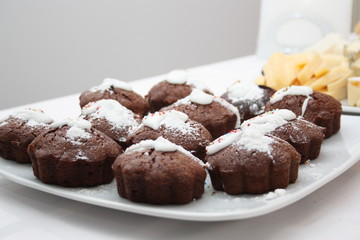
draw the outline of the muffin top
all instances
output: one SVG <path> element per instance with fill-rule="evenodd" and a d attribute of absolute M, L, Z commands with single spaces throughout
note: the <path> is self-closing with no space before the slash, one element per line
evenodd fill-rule
<path fill-rule="evenodd" d="M 194 88 L 202 90 L 206 92 L 211 93 L 211 92 L 201 81 L 197 80 L 194 75 L 185 70 L 174 70 L 167 74 L 164 81 L 162 81 L 152 87 L 148 93 L 147 98 L 151 107 L 151 112 L 155 112 L 164 107 L 170 105 L 180 99 L 190 95 Z"/>
<path fill-rule="evenodd" d="M 5 142 L 9 142 L 21 148 L 24 148 L 24 151 L 26 151 L 27 145 L 38 135 L 42 132 L 48 129 L 49 125 L 53 120 L 45 114 L 42 110 L 32 108 L 28 108 L 16 112 L 0 120 L 0 139 Z"/>
<path fill-rule="evenodd" d="M 118 163 L 120 157 L 121 161 L 128 161 L 130 155 L 133 156 L 139 156 L 139 158 L 134 158 L 139 161 L 143 158 L 147 159 L 150 155 L 154 156 L 158 156 L 160 158 L 164 158 L 169 159 L 164 156 L 167 156 L 169 152 L 172 155 L 176 155 L 183 156 L 182 158 L 192 159 L 189 161 L 195 164 L 194 166 L 208 166 L 199 159 L 186 150 L 182 147 L 173 143 L 162 137 L 160 137 L 155 140 L 145 140 L 133 145 L 126 149 L 126 151 L 118 157 L 114 164 L 115 166 L 117 161 Z M 175 157 L 170 159 L 174 162 L 178 162 Z M 177 166 L 180 168 L 182 166 Z"/>
<path fill-rule="evenodd" d="M 43 110 L 32 108 L 25 108 L 27 109 L 20 110 L 0 120 L 0 127 L 4 126 L 14 121 L 20 122 L 24 125 L 28 127 L 40 127 L 49 126 L 47 125 L 53 122 L 53 121 L 50 117 L 45 114 Z"/>
<path fill-rule="evenodd" d="M 166 110 L 175 109 L 185 113 L 192 119 L 200 123 L 206 127 L 212 135 L 215 138 L 220 136 L 231 130 L 240 126 L 240 118 L 238 109 L 223 99 L 209 94 L 207 94 L 200 90 L 194 89 L 190 95 L 184 98 L 179 100 L 173 104 L 169 106 L 162 109 L 162 110 Z"/>
<path fill-rule="evenodd" d="M 285 165 L 290 167 L 290 162 L 295 159 L 300 164 L 300 156 L 290 144 L 279 138 L 269 135 L 265 135 L 259 131 L 252 129 L 250 130 L 234 130 L 212 142 L 207 148 L 207 155 L 206 159 L 210 165 L 210 168 L 215 167 L 220 167 L 224 171 L 242 171 L 246 169 L 247 173 L 252 176 L 267 175 L 269 170 L 269 166 L 272 165 L 273 169 L 280 168 Z"/>
<path fill-rule="evenodd" d="M 95 102 L 102 99 L 112 99 L 117 101 L 121 104 L 135 113 L 142 115 L 144 115 L 148 112 L 149 108 L 147 101 L 140 95 L 132 90 L 132 87 L 128 83 L 114 79 L 110 78 L 105 78 L 102 84 L 93 87 L 89 90 L 84 92 L 80 95 L 80 106 L 83 107 L 90 102 Z"/>
<path fill-rule="evenodd" d="M 263 86 L 259 86 L 251 81 L 238 81 L 230 86 L 227 90 L 221 97 L 235 106 L 239 109 L 240 116 L 242 120 L 246 120 L 250 118 L 258 115 L 264 112 L 265 105 L 269 100 L 275 91 L 269 87 Z"/>
<path fill-rule="evenodd" d="M 275 92 L 265 107 L 265 111 L 269 111 L 275 109 L 288 109 L 294 112 L 297 116 L 301 116 L 308 121 L 315 122 L 317 118 L 327 119 L 331 119 L 334 115 L 341 114 L 342 109 L 340 102 L 335 99 L 329 95 L 314 91 L 310 87 L 304 86 L 289 86 L 291 87 L 286 87 Z"/>
<path fill-rule="evenodd" d="M 114 100 L 110 99 L 103 99 L 96 102 L 89 103 L 82 108 L 82 113 L 81 117 L 91 122 L 93 127 L 101 131 L 113 139 L 120 142 L 126 142 L 128 136 L 140 123 L 141 115 L 136 114 L 120 104 L 120 103 Z"/>
<path fill-rule="evenodd" d="M 108 157 L 115 157 L 123 151 L 118 144 L 110 138 L 101 132 L 91 127 L 91 123 L 83 119 L 66 119 L 66 120 L 55 122 L 50 125 L 50 130 L 41 134 L 30 144 L 29 148 L 37 159 L 57 159 L 60 161 L 73 161 L 82 160 L 94 162 L 102 161 Z"/>
<path fill-rule="evenodd" d="M 306 120 L 301 117 L 297 117 L 293 112 L 287 109 L 275 109 L 248 120 L 242 123 L 241 127 L 243 130 L 250 129 L 255 129 L 262 132 L 264 134 L 270 134 L 278 137 L 284 140 L 291 142 L 303 143 L 308 142 L 314 139 L 323 139 L 324 137 L 325 128 L 316 125 Z"/>
<path fill-rule="evenodd" d="M 174 110 L 169 110 L 167 111 L 157 112 L 145 116 L 139 128 L 130 135 L 129 140 L 132 143 L 137 143 L 143 140 L 150 139 L 154 140 L 161 136 L 170 141 L 185 148 L 187 150 L 201 158 L 199 151 L 204 152 L 204 148 L 209 144 L 212 139 L 212 137 L 208 130 L 201 124 L 190 119 L 185 113 Z"/>

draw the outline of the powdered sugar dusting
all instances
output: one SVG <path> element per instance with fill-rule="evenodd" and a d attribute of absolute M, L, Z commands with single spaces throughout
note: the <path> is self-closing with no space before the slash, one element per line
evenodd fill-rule
<path fill-rule="evenodd" d="M 268 133 L 285 124 L 289 121 L 295 119 L 296 115 L 291 111 L 286 109 L 277 109 L 265 113 L 260 115 L 256 117 L 243 122 L 241 125 L 242 130 L 243 129 L 252 128 L 256 128 L 257 130 L 262 132 L 263 134 Z"/>
<path fill-rule="evenodd" d="M 272 200 L 285 195 L 286 194 L 286 190 L 284 189 L 275 189 L 275 190 L 266 194 L 265 197 L 266 200 Z"/>
<path fill-rule="evenodd" d="M 269 156 L 271 156 L 272 149 L 271 144 L 274 140 L 272 138 L 265 135 L 260 131 L 258 131 L 255 129 L 247 129 L 249 130 L 245 130 L 242 132 L 242 136 L 234 143 L 236 144 L 243 147 L 248 150 L 251 151 L 251 150 L 255 150 L 266 153 Z"/>
<path fill-rule="evenodd" d="M 102 92 L 106 91 L 110 91 L 113 87 L 122 89 L 128 91 L 132 91 L 132 89 L 131 85 L 126 82 L 111 78 L 105 78 L 103 81 L 103 83 L 97 86 L 92 87 L 90 90 L 92 92 L 100 91 Z"/>
<path fill-rule="evenodd" d="M 178 70 L 174 70 L 168 73 L 166 77 L 166 81 L 172 84 L 185 84 L 187 81 L 188 76 L 188 72 L 186 70 L 180 69 Z"/>
<path fill-rule="evenodd" d="M 167 129 L 171 129 L 179 132 L 184 135 L 191 136 L 197 132 L 195 128 L 192 126 L 190 121 L 188 121 L 189 117 L 184 113 L 176 110 L 170 110 L 166 111 L 156 112 L 148 115 L 142 120 L 142 124 L 155 130 L 158 130 L 163 124 L 166 128 Z"/>
<path fill-rule="evenodd" d="M 282 100 L 283 97 L 289 95 L 299 95 L 308 96 L 313 93 L 313 91 L 311 87 L 305 86 L 289 86 L 281 89 L 274 93 L 272 97 L 270 99 L 270 103 L 272 103 L 272 104 L 278 101 Z"/>
<path fill-rule="evenodd" d="M 235 126 L 235 128 L 239 128 L 241 119 L 240 117 L 239 110 L 234 106 L 228 102 L 221 98 L 217 96 L 213 96 L 205 93 L 200 93 L 201 91 L 197 89 L 194 89 L 193 92 L 188 96 L 184 98 L 180 99 L 170 106 L 175 107 L 181 105 L 188 105 L 194 102 L 198 101 L 198 104 L 207 105 L 203 103 L 209 102 L 208 104 L 212 103 L 214 101 L 220 104 L 227 109 L 235 114 L 237 118 Z M 193 94 L 194 91 L 194 95 L 191 99 L 191 94 Z M 198 94 L 203 96 L 197 96 Z M 210 98 L 211 98 L 211 102 L 210 103 Z"/>
<path fill-rule="evenodd" d="M 46 126 L 54 121 L 53 120 L 53 119 L 46 115 L 42 110 L 33 108 L 28 108 L 21 110 L 14 113 L 9 116 L 20 119 L 26 122 L 26 125 L 33 127 L 34 126 Z"/>
<path fill-rule="evenodd" d="M 309 100 L 313 98 L 311 96 L 307 96 L 307 97 L 304 101 L 302 107 L 302 111 L 301 116 L 305 116 L 304 115 L 306 111 Z"/>
<path fill-rule="evenodd" d="M 241 131 L 239 128 L 238 130 L 234 130 L 218 138 L 209 144 L 206 148 L 206 153 L 209 155 L 211 155 L 229 146 L 233 143 L 240 137 L 241 137 Z"/>
<path fill-rule="evenodd" d="M 169 126 L 173 126 L 172 122 L 174 122 L 178 124 L 185 123 L 189 118 L 185 113 L 175 110 L 169 110 L 167 111 L 155 112 L 144 117 L 142 121 L 143 125 L 147 126 L 157 131 L 162 124 L 166 124 Z"/>
<path fill-rule="evenodd" d="M 89 159 L 86 155 L 82 149 L 78 149 L 78 152 L 76 156 L 75 155 L 75 159 L 82 160 L 89 160 Z"/>
<path fill-rule="evenodd" d="M 71 119 L 73 118 L 69 118 L 55 122 L 51 124 L 50 123 L 50 128 L 57 128 L 62 126 L 66 126 L 75 127 L 83 129 L 89 129 L 91 128 L 91 124 L 89 121 L 79 118 Z"/>
<path fill-rule="evenodd" d="M 228 96 L 231 101 L 235 102 L 241 100 L 255 100 L 260 99 L 265 96 L 264 95 L 264 91 L 257 85 L 252 81 L 239 81 L 227 88 Z"/>
<path fill-rule="evenodd" d="M 203 83 L 203 82 L 199 80 L 201 78 L 200 77 L 191 73 L 186 70 L 182 69 L 176 69 L 178 70 L 174 70 L 168 73 L 165 80 L 170 83 L 173 84 L 183 84 L 190 85 L 197 89 L 204 90 L 209 90 Z"/>
<path fill-rule="evenodd" d="M 86 131 L 90 129 L 92 124 L 88 121 L 80 118 L 72 119 L 69 118 L 64 120 L 52 123 L 49 128 L 58 128 L 62 126 L 69 126 L 70 128 L 66 131 L 66 136 L 72 143 L 78 145 L 82 143 L 78 140 L 84 139 L 88 139 L 91 137 L 90 133 Z"/>
<path fill-rule="evenodd" d="M 233 144 L 240 146 L 248 150 L 257 150 L 261 152 L 264 152 L 271 156 L 272 147 L 271 146 L 273 139 L 265 135 L 260 131 L 256 129 L 247 129 L 243 131 L 239 130 L 234 130 L 220 137 L 212 142 L 206 147 L 206 151 L 209 156 Z"/>
<path fill-rule="evenodd" d="M 173 143 L 166 139 L 162 137 L 160 137 L 155 140 L 144 140 L 138 143 L 133 145 L 126 149 L 125 154 L 130 154 L 134 152 L 140 152 L 145 151 L 149 149 L 154 149 L 155 151 L 166 152 L 170 152 L 179 151 L 183 153 L 194 160 L 202 166 L 208 166 L 208 164 L 204 164 L 201 160 L 196 157 L 182 147 Z"/>
<path fill-rule="evenodd" d="M 94 103 L 94 102 L 87 104 L 82 110 L 82 116 L 89 116 L 90 120 L 95 119 L 104 118 L 108 123 L 112 125 L 114 129 L 126 129 L 130 132 L 139 125 L 139 124 L 135 117 L 134 113 L 116 101 L 111 99 L 104 99 L 98 101 Z"/>
<path fill-rule="evenodd" d="M 88 139 L 90 138 L 90 134 L 83 129 L 84 128 L 75 127 L 71 127 L 67 130 L 66 137 L 73 141 L 80 139 Z"/>
<path fill-rule="evenodd" d="M 175 106 L 184 105 L 188 105 L 192 103 L 190 100 L 190 98 L 188 95 L 187 97 L 177 100 L 176 102 L 169 106 Z"/>
<path fill-rule="evenodd" d="M 214 100 L 214 96 L 211 95 L 206 93 L 203 91 L 198 89 L 194 89 L 189 96 L 189 99 L 191 102 L 203 105 L 207 105 L 213 102 Z"/>

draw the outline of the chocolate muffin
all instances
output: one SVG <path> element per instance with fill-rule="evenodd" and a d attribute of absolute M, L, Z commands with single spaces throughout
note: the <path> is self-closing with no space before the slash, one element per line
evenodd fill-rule
<path fill-rule="evenodd" d="M 291 144 L 301 156 L 301 163 L 317 158 L 320 152 L 322 142 L 325 136 L 325 128 L 318 126 L 295 115 L 292 111 L 285 109 L 277 109 L 260 115 L 244 122 L 241 126 L 242 130 L 249 129 L 255 129 L 265 134 L 269 134 L 280 138 Z"/>
<path fill-rule="evenodd" d="M 207 94 L 200 90 L 194 89 L 189 96 L 179 100 L 173 104 L 169 106 L 162 109 L 162 111 L 174 109 L 183 112 L 189 116 L 189 118 L 202 124 L 211 134 L 214 139 L 240 126 L 240 117 L 237 108 L 232 105 L 223 99 Z"/>
<path fill-rule="evenodd" d="M 41 181 L 47 184 L 53 184 L 65 187 L 87 187 L 94 186 L 111 182 L 113 178 L 113 173 L 111 167 L 115 159 L 122 151 L 121 147 L 113 140 L 101 132 L 91 127 L 91 123 L 82 119 L 73 120 L 69 119 L 64 121 L 56 122 L 50 125 L 50 130 L 39 135 L 28 147 L 28 152 L 31 158 L 34 175 Z"/>
<path fill-rule="evenodd" d="M 82 113 L 81 117 L 91 122 L 92 126 L 97 129 L 104 133 L 117 142 L 124 149 L 127 147 L 126 142 L 130 133 L 137 128 L 141 121 L 140 115 L 136 114 L 130 110 L 123 106 L 118 102 L 114 100 L 110 99 L 104 99 L 96 102 L 90 103 L 86 105 L 82 108 Z"/>
<path fill-rule="evenodd" d="M 265 111 L 270 111 L 274 109 L 288 109 L 294 112 L 297 116 L 301 116 L 306 120 L 311 122 L 319 126 L 326 128 L 325 138 L 328 138 L 339 131 L 342 108 L 340 102 L 328 95 L 314 91 L 310 87 L 304 86 L 291 86 L 279 90 L 273 95 L 265 107 Z"/>
<path fill-rule="evenodd" d="M 5 118 L 0 121 L 0 157 L 9 160 L 13 160 L 19 163 L 30 163 L 31 161 L 29 156 L 27 152 L 27 148 L 30 143 L 42 132 L 47 130 L 49 125 L 53 120 L 49 117 L 41 110 L 30 108 L 16 112 Z"/>
<path fill-rule="evenodd" d="M 264 112 L 265 104 L 269 101 L 270 97 L 274 94 L 275 91 L 269 87 L 258 85 L 251 81 L 238 81 L 227 89 L 227 90 L 221 97 L 238 108 L 240 115 L 242 121 L 252 118 Z"/>
<path fill-rule="evenodd" d="M 193 79 L 192 75 L 188 72 L 184 70 L 174 70 L 169 73 L 164 81 L 160 82 L 152 87 L 146 97 L 149 103 L 150 107 L 150 111 L 153 112 L 157 111 L 164 107 L 168 106 L 172 104 L 178 100 L 183 98 L 191 94 L 192 90 L 195 88 L 203 90 L 208 93 L 211 93 L 202 83 Z"/>
<path fill-rule="evenodd" d="M 205 147 L 212 141 L 212 137 L 208 130 L 201 124 L 190 119 L 185 113 L 174 110 L 170 110 L 168 111 L 158 112 L 145 116 L 140 127 L 130 135 L 129 140 L 130 144 L 138 143 L 143 140 L 148 140 L 146 139 L 155 140 L 161 136 L 169 141 L 181 146 L 188 151 L 200 159 L 204 159 L 206 154 Z"/>
<path fill-rule="evenodd" d="M 153 204 L 184 204 L 201 197 L 204 191 L 204 185 L 206 173 L 199 160 L 181 147 L 176 145 L 161 137 L 156 140 L 146 140 L 131 146 L 122 154 L 116 159 L 113 165 L 113 169 L 119 195 L 132 201 Z"/>
<path fill-rule="evenodd" d="M 132 87 L 128 83 L 114 79 L 106 78 L 103 83 L 98 86 L 94 86 L 89 90 L 82 93 L 79 98 L 80 102 L 80 107 L 84 107 L 87 104 L 91 102 L 95 102 L 102 99 L 112 99 L 117 101 L 121 104 L 135 113 L 140 114 L 141 116 L 145 115 L 149 110 L 149 106 L 146 100 L 141 96 L 132 90 Z"/>
<path fill-rule="evenodd" d="M 287 142 L 277 137 L 264 135 L 260 132 L 251 129 L 251 131 L 245 130 L 235 130 L 215 140 L 212 144 L 207 147 L 207 155 L 206 160 L 210 165 L 208 170 L 211 178 L 212 184 L 215 190 L 224 191 L 229 194 L 234 195 L 245 193 L 256 194 L 260 194 L 280 188 L 286 188 L 290 183 L 294 183 L 297 179 L 300 160 L 300 154 Z"/>

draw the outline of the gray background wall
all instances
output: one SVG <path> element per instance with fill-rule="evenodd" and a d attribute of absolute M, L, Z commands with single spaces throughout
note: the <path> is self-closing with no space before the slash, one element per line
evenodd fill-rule
<path fill-rule="evenodd" d="M 106 77 L 112 77 L 128 81 L 165 73 L 175 68 L 183 68 L 196 66 L 237 57 L 254 53 L 255 49 L 260 5 L 260 0 L 245 1 L 239 0 L 126 0 L 0 0 L 0 109 L 80 92 L 99 83 Z"/>

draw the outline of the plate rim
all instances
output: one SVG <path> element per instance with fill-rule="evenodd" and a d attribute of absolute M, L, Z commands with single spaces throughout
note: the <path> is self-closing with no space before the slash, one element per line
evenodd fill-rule
<path fill-rule="evenodd" d="M 307 196 L 321 187 L 325 185 L 343 173 L 357 162 L 360 160 L 360 148 L 354 152 L 349 153 L 349 157 L 346 162 L 345 162 L 340 165 L 333 171 L 319 179 L 314 183 L 305 187 L 300 191 L 292 193 L 290 197 L 282 199 L 281 198 L 262 206 L 248 210 L 244 213 L 234 210 L 235 211 L 217 212 L 198 212 L 194 213 L 186 212 L 181 212 L 171 209 L 164 209 L 161 204 L 160 206 L 141 203 L 135 203 L 130 201 L 127 203 L 118 202 L 77 194 L 59 186 L 53 185 L 48 185 L 43 183 L 34 177 L 33 180 L 28 179 L 9 173 L 2 169 L 0 169 L 0 175 L 11 181 L 24 186 L 54 195 L 81 202 L 102 207 L 149 216 L 157 217 L 180 220 L 206 222 L 227 221 L 245 219 L 261 216 L 281 209 Z M 7 162 L 12 160 L 3 160 Z M 176 207 L 178 205 L 170 205 Z"/>
<path fill-rule="evenodd" d="M 344 99 L 340 100 L 340 102 L 342 107 L 342 111 L 346 113 L 349 113 L 360 114 L 360 107 L 354 107 L 349 105 L 348 103 L 348 99 Z"/>

